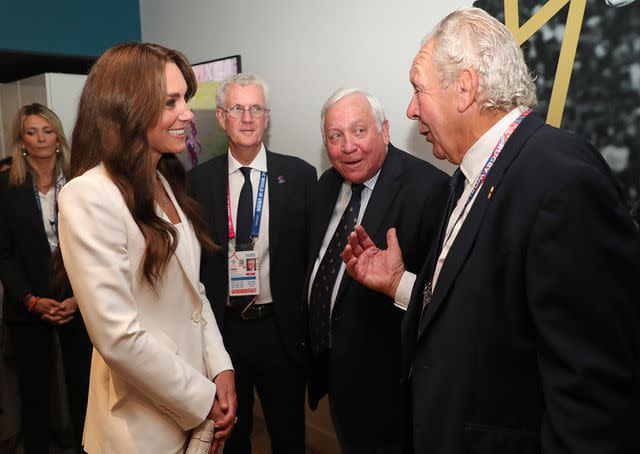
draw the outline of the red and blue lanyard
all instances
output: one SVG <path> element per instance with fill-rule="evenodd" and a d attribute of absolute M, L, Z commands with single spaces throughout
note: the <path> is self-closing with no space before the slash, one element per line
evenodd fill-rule
<path fill-rule="evenodd" d="M 503 134 L 485 164 L 480 174 L 476 179 L 471 192 L 466 201 L 463 208 L 456 219 L 453 225 L 454 226 L 460 221 L 474 197 L 485 180 L 509 138 L 515 130 L 521 123 L 532 111 L 532 109 L 527 109 L 518 116 L 510 125 Z M 452 227 L 444 243 L 448 241 L 455 228 Z"/>

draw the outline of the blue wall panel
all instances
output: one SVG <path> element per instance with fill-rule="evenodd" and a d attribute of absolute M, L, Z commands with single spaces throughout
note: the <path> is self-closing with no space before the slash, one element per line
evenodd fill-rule
<path fill-rule="evenodd" d="M 124 41 L 139 41 L 141 37 L 139 0 L 109 0 L 105 1 L 87 0 L 65 0 L 57 2 L 38 0 L 0 0 L 0 49 L 6 49 L 57 54 L 85 56 L 96 56 L 116 43 Z"/>

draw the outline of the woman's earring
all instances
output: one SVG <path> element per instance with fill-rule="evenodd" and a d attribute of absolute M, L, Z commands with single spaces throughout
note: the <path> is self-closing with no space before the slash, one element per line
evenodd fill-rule
<path fill-rule="evenodd" d="M 56 147 L 56 151 L 55 149 L 56 154 L 60 154 L 60 144 L 58 143 Z"/>
<path fill-rule="evenodd" d="M 27 156 L 27 154 L 26 147 L 23 146 L 22 149 L 22 155 L 25 159 Z"/>

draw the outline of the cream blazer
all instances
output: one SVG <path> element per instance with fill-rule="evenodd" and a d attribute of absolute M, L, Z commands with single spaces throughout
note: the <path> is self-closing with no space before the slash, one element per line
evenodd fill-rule
<path fill-rule="evenodd" d="M 213 403 L 216 388 L 212 380 L 219 372 L 233 368 L 203 287 L 199 280 L 200 248 L 191 225 L 180 208 L 166 180 L 161 179 L 179 214 L 185 235 L 180 236 L 176 252 L 171 259 L 156 292 L 141 278 L 141 266 L 146 244 L 119 191 L 101 164 L 66 184 L 59 196 L 59 234 L 61 251 L 71 284 L 93 345 L 89 397 L 83 441 L 87 453 L 183 453 L 189 430 L 204 421 Z"/>

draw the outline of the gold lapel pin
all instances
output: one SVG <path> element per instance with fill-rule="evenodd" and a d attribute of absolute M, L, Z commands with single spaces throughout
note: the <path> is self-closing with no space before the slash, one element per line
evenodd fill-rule
<path fill-rule="evenodd" d="M 491 186 L 491 187 L 487 196 L 487 199 L 491 199 L 494 191 L 494 186 Z"/>

